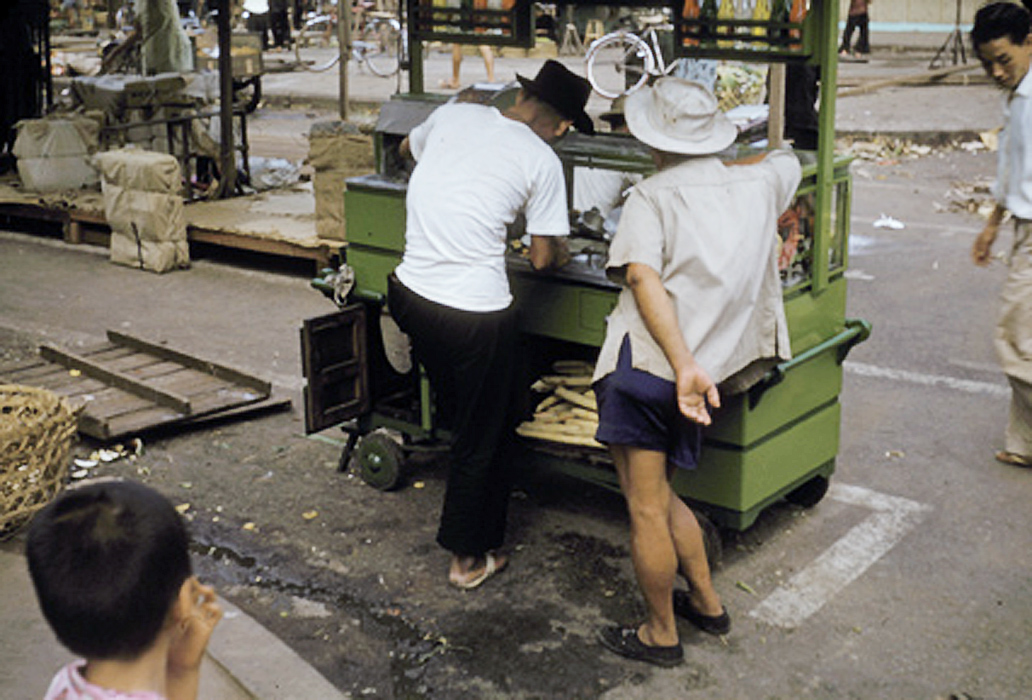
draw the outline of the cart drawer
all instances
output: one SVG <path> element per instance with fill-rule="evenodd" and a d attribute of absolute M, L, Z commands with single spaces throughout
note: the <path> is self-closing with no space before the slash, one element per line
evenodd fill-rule
<path fill-rule="evenodd" d="M 606 318 L 616 304 L 617 292 L 556 282 L 543 275 L 537 278 L 529 278 L 519 275 L 512 275 L 510 281 L 512 292 L 518 306 L 520 330 L 526 333 L 558 339 L 600 348 L 605 334 Z"/>
<path fill-rule="evenodd" d="M 737 512 L 749 511 L 785 493 L 819 468 L 834 460 L 838 452 L 840 427 L 840 404 L 836 400 L 746 450 L 707 442 L 703 445 L 700 466 L 695 471 L 677 470 L 673 480 L 674 491 L 689 499 Z"/>

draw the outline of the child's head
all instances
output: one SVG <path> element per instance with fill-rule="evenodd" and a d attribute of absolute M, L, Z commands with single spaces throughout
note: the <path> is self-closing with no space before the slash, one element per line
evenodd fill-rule
<path fill-rule="evenodd" d="M 181 518 L 167 499 L 149 487 L 126 481 L 104 481 L 67 490 L 34 517 L 28 534 L 27 553 L 29 568 L 43 614 L 62 643 L 74 653 L 89 659 L 134 659 L 150 648 L 163 628 L 183 584 L 191 575 L 188 534 Z"/>
<path fill-rule="evenodd" d="M 1030 14 L 1026 8 L 1013 2 L 1002 1 L 989 3 L 977 11 L 970 37 L 975 52 L 989 76 L 1004 90 L 1015 90 L 1025 76 L 1032 61 L 1032 37 L 1030 33 Z"/>

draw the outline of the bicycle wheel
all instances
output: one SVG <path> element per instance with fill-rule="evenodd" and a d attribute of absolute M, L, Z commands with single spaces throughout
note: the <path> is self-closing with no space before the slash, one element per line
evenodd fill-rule
<path fill-rule="evenodd" d="M 364 29 L 361 36 L 360 53 L 372 72 L 381 77 L 390 77 L 398 72 L 401 54 L 401 45 L 402 37 L 399 23 L 393 19 L 387 20 L 374 20 L 368 23 Z"/>
<path fill-rule="evenodd" d="M 647 43 L 635 34 L 621 31 L 608 34 L 592 42 L 586 54 L 586 68 L 587 78 L 596 92 L 605 98 L 614 99 L 623 94 L 629 94 L 644 85 L 648 77 L 655 69 L 655 59 L 651 50 Z"/>
<path fill-rule="evenodd" d="M 305 22 L 294 43 L 295 55 L 299 66 L 306 70 L 321 72 L 333 67 L 340 59 L 339 51 L 332 42 L 335 25 L 329 16 L 318 16 Z"/>

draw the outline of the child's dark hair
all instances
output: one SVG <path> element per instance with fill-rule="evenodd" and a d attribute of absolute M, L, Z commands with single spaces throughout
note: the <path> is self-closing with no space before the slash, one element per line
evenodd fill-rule
<path fill-rule="evenodd" d="M 983 6 L 976 13 L 970 35 L 971 43 L 975 50 L 987 42 L 1006 37 L 1014 44 L 1022 44 L 1026 39 L 1030 30 L 1030 12 L 1026 7 L 1007 1 L 997 1 Z"/>
<path fill-rule="evenodd" d="M 34 517 L 29 530 L 26 550 L 30 572 L 43 613 L 58 638 L 69 650 L 88 659 L 134 659 L 149 648 L 157 638 L 184 581 L 191 575 L 188 534 L 183 520 L 165 497 L 145 485 L 126 481 L 110 481 L 86 485 L 66 491 Z"/>

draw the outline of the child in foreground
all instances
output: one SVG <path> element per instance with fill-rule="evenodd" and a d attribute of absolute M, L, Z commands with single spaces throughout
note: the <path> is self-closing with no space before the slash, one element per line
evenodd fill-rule
<path fill-rule="evenodd" d="M 184 522 L 167 499 L 149 487 L 126 481 L 106 481 L 87 484 L 64 492 L 35 517 L 29 530 L 26 550 L 30 572 L 42 612 L 61 643 L 83 659 L 71 663 L 56 673 L 44 700 L 194 700 L 197 695 L 200 666 L 210 635 L 223 614 L 211 587 L 201 585 L 192 574 L 188 550 L 189 538 Z"/>

